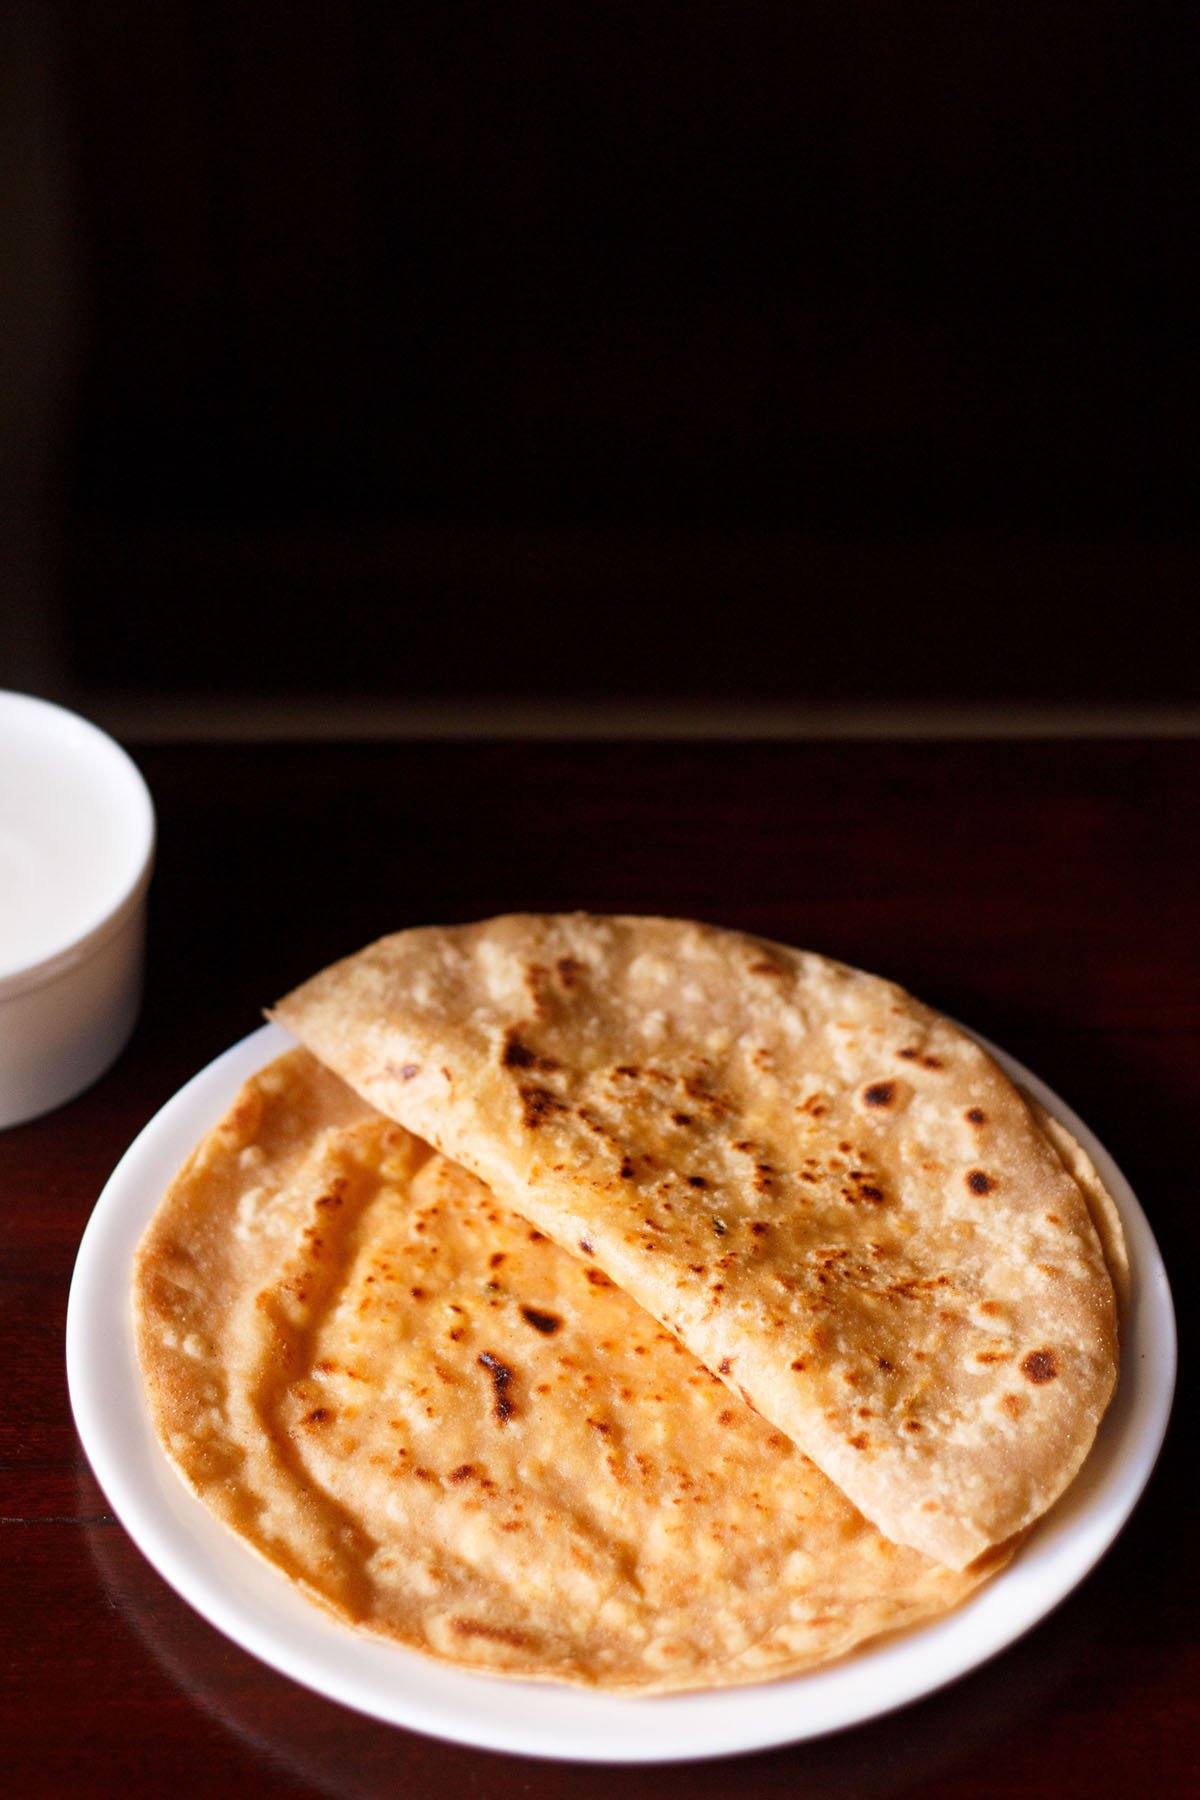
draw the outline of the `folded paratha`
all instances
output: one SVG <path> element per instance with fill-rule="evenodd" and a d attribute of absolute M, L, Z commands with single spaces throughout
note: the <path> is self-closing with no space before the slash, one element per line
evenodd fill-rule
<path fill-rule="evenodd" d="M 567 1255 L 471 1176 L 362 1102 L 302 1049 L 283 1057 L 247 1084 L 227 1118 L 198 1147 L 162 1204 L 138 1250 L 134 1289 L 137 1345 L 156 1430 L 187 1483 L 227 1525 L 338 1617 L 460 1666 L 644 1693 L 766 1680 L 839 1657 L 861 1642 L 946 1612 L 1007 1559 L 1007 1547 L 960 1574 L 885 1540 L 791 1443 L 739 1400 L 589 1261 Z"/>
<path fill-rule="evenodd" d="M 1117 1378 L 1117 1321 L 1112 1282 L 1081 1185 L 1006 1076 L 972 1039 L 891 983 L 815 955 L 695 923 L 652 918 L 516 915 L 475 925 L 402 931 L 325 970 L 283 1001 L 272 1015 L 368 1100 L 478 1176 L 504 1203 L 627 1292 L 748 1403 L 795 1442 L 888 1538 L 958 1569 L 1029 1525 L 1066 1489 L 1085 1458 Z"/>

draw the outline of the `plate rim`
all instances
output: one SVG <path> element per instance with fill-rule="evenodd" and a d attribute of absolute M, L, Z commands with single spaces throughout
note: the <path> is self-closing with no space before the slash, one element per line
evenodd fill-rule
<path fill-rule="evenodd" d="M 328 1616 L 217 1520 L 187 1488 L 155 1437 L 142 1396 L 128 1298 L 132 1253 L 168 1182 L 202 1135 L 227 1109 L 242 1082 L 295 1042 L 283 1028 L 270 1022 L 235 1042 L 187 1080 L 139 1131 L 104 1184 L 80 1240 L 68 1297 L 66 1344 L 68 1388 L 75 1424 L 89 1463 L 119 1522 L 158 1574 L 207 1622 L 260 1661 L 311 1690 L 374 1719 L 461 1745 L 534 1757 L 611 1765 L 702 1761 L 814 1739 L 884 1715 L 933 1693 L 1000 1654 L 1045 1618 L 1084 1580 L 1119 1536 L 1153 1473 L 1169 1423 L 1177 1368 L 1176 1326 L 1169 1281 L 1151 1226 L 1126 1177 L 1091 1129 L 1039 1076 L 975 1030 L 959 1026 L 1071 1131 L 1090 1154 L 1118 1208 L 1129 1248 L 1132 1296 L 1124 1331 L 1119 1386 L 1084 1469 L 1008 1567 L 952 1613 L 817 1670 L 757 1685 L 639 1698 L 455 1669 Z M 115 1369 L 129 1379 L 114 1392 L 109 1382 Z M 384 1675 L 402 1671 L 394 1690 Z M 125 1283 L 108 1280 L 115 1264 Z"/>

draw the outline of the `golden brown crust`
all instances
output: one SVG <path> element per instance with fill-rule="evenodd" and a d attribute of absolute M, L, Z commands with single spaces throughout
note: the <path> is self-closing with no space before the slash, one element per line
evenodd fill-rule
<path fill-rule="evenodd" d="M 593 1261 L 811 1457 L 889 1537 L 960 1569 L 1037 1518 L 1069 1484 L 1088 1450 L 1115 1382 L 1117 1347 L 1113 1287 L 1082 1189 L 1004 1074 L 970 1038 L 891 984 L 820 957 L 687 921 L 518 914 L 473 926 L 410 931 L 385 939 L 317 976 L 278 1006 L 274 1015 L 364 1096 L 472 1171 L 562 1246 Z"/>
<path fill-rule="evenodd" d="M 589 1262 L 568 1256 L 470 1176 L 361 1102 L 302 1050 L 257 1075 L 180 1173 L 137 1253 L 134 1304 L 138 1349 L 156 1429 L 186 1481 L 228 1526 L 340 1618 L 462 1667 L 645 1693 L 750 1682 L 792 1673 L 952 1608 L 1008 1557 L 960 1575 L 887 1542 L 791 1444 L 738 1400 Z"/>

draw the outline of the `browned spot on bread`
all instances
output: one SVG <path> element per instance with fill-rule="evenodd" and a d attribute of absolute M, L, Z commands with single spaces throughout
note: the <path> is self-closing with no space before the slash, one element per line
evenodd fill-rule
<path fill-rule="evenodd" d="M 613 1286 L 610 1280 L 601 1270 L 592 1268 L 585 1271 L 585 1279 L 594 1286 L 607 1288 Z"/>
<path fill-rule="evenodd" d="M 874 1108 L 883 1109 L 889 1108 L 894 1102 L 897 1090 L 894 1081 L 880 1081 L 869 1084 L 862 1092 L 861 1098 L 864 1105 Z"/>
<path fill-rule="evenodd" d="M 985 1195 L 993 1191 L 997 1184 L 995 1179 L 982 1170 L 974 1169 L 969 1171 L 965 1179 L 967 1187 L 974 1195 Z"/>
<path fill-rule="evenodd" d="M 319 1425 L 329 1422 L 333 1415 L 330 1409 L 323 1407 L 316 1407 L 306 1414 L 301 1423 L 306 1426 Z"/>
<path fill-rule="evenodd" d="M 578 984 L 579 977 L 583 971 L 583 965 L 577 960 L 569 956 L 563 956 L 558 958 L 555 965 L 559 980 L 563 988 L 571 992 Z"/>
<path fill-rule="evenodd" d="M 1025 1408 L 1026 1402 L 1024 1396 L 1017 1393 L 1006 1393 L 1001 1398 L 1000 1404 L 1004 1411 L 1013 1419 L 1019 1418 Z"/>
<path fill-rule="evenodd" d="M 567 1110 L 564 1103 L 547 1090 L 532 1084 L 525 1084 L 518 1089 L 523 1108 L 523 1122 L 527 1129 L 536 1129 L 550 1116 Z"/>
<path fill-rule="evenodd" d="M 688 1075 L 679 1075 L 676 1084 L 693 1104 L 711 1119 L 721 1118 L 733 1109 L 733 1103 L 723 1095 L 712 1092 L 701 1079 Z"/>
<path fill-rule="evenodd" d="M 509 1027 L 505 1034 L 501 1055 L 502 1066 L 509 1068 L 532 1069 L 543 1072 L 551 1072 L 559 1066 L 554 1059 L 536 1051 L 523 1041 L 517 1027 Z"/>
<path fill-rule="evenodd" d="M 1004 1362 L 1010 1359 L 1007 1352 L 992 1350 L 985 1350 L 977 1353 L 975 1359 L 977 1363 L 988 1365 Z"/>
<path fill-rule="evenodd" d="M 987 1121 L 987 1115 L 981 1107 L 974 1106 L 966 1110 L 964 1116 L 967 1121 L 976 1126 L 983 1126 Z"/>
<path fill-rule="evenodd" d="M 604 1124 L 588 1106 L 580 1105 L 575 1108 L 575 1113 L 589 1130 L 598 1136 L 608 1138 L 612 1135 Z"/>
<path fill-rule="evenodd" d="M 806 1367 L 806 1362 L 801 1358 L 795 1358 L 790 1365 L 791 1369 L 796 1372 L 803 1372 Z"/>
<path fill-rule="evenodd" d="M 579 1240 L 579 1248 L 584 1254 L 591 1255 L 593 1252 L 593 1245 L 588 1239 L 581 1237 Z"/>
<path fill-rule="evenodd" d="M 547 1010 L 545 989 L 548 978 L 548 972 L 544 965 L 532 961 L 525 966 L 522 972 L 522 979 L 532 1001 L 535 1015 L 543 1018 Z"/>
<path fill-rule="evenodd" d="M 730 1375 L 732 1368 L 732 1359 L 727 1357 L 722 1359 L 718 1365 L 718 1372 L 723 1375 Z"/>
<path fill-rule="evenodd" d="M 465 1463 L 458 1466 L 450 1472 L 448 1479 L 453 1483 L 460 1484 L 472 1478 L 476 1472 L 473 1464 Z"/>
<path fill-rule="evenodd" d="M 849 1446 L 857 1451 L 865 1451 L 869 1446 L 870 1440 L 867 1434 L 863 1433 L 859 1433 L 852 1436 L 847 1439 Z"/>
<path fill-rule="evenodd" d="M 883 1371 L 889 1373 L 893 1371 L 893 1365 L 887 1358 L 879 1357 L 877 1360 L 877 1366 Z"/>
<path fill-rule="evenodd" d="M 455 1615 L 449 1622 L 451 1630 L 457 1635 L 463 1637 L 479 1637 L 517 1649 L 524 1649 L 530 1641 L 526 1635 L 515 1628 L 497 1626 L 490 1623 Z"/>
<path fill-rule="evenodd" d="M 688 1185 L 695 1189 L 703 1189 L 707 1187 L 708 1183 L 706 1179 L 699 1175 L 693 1174 L 686 1177 Z"/>
<path fill-rule="evenodd" d="M 1058 1360 L 1054 1351 L 1050 1349 L 1041 1349 L 1028 1353 L 1020 1363 L 1021 1371 L 1030 1382 L 1039 1386 L 1056 1378 L 1059 1372 Z"/>
<path fill-rule="evenodd" d="M 540 1310 L 528 1305 L 522 1305 L 520 1311 L 523 1318 L 535 1329 L 544 1335 L 553 1335 L 561 1326 L 563 1321 L 559 1316 Z"/>
<path fill-rule="evenodd" d="M 505 1423 L 513 1416 L 514 1408 L 509 1391 L 513 1378 L 513 1371 L 490 1351 L 482 1351 L 477 1362 L 488 1371 L 492 1379 L 495 1416 L 500 1423 Z"/>

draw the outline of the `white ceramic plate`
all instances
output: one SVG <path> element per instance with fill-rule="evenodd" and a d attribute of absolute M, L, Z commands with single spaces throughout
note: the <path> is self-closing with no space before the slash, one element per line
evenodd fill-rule
<path fill-rule="evenodd" d="M 1167 1426 L 1175 1375 L 1175 1326 L 1166 1274 L 1149 1226 L 1128 1184 L 1092 1133 L 1041 1081 L 989 1044 L 1003 1067 L 1066 1125 L 1090 1153 L 1122 1216 L 1133 1274 L 1119 1389 L 1085 1469 L 1007 1569 L 956 1614 L 823 1671 L 758 1687 L 639 1700 L 613 1698 L 563 1687 L 460 1673 L 343 1626 L 295 1593 L 286 1580 L 219 1524 L 185 1488 L 158 1446 L 142 1401 L 128 1300 L 134 1247 L 170 1180 L 202 1134 L 224 1114 L 243 1081 L 291 1044 L 281 1028 L 266 1025 L 229 1050 L 182 1088 L 132 1143 L 101 1195 L 80 1246 L 68 1305 L 67 1358 L 71 1403 L 85 1451 L 113 1509 L 152 1565 L 202 1616 L 247 1651 L 311 1689 L 373 1717 L 460 1743 L 538 1756 L 607 1763 L 689 1760 L 759 1749 L 820 1735 L 882 1714 L 937 1689 L 1000 1651 L 1045 1616 L 1096 1564 L 1128 1518 L 1153 1468 Z"/>

